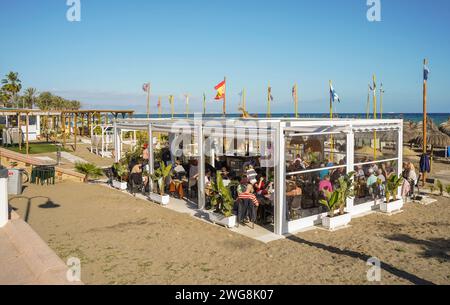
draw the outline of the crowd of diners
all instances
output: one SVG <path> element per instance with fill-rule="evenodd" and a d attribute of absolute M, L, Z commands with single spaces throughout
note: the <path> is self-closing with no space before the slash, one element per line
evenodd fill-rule
<path fill-rule="evenodd" d="M 229 186 L 237 207 L 239 200 L 243 200 L 251 202 L 256 211 L 256 219 L 249 220 L 264 223 L 273 222 L 274 194 L 273 169 L 262 168 L 257 157 L 242 157 L 243 167 L 238 171 L 231 169 L 227 166 L 227 157 L 217 157 L 214 166 L 208 163 L 205 164 L 205 177 L 199 177 L 198 159 L 194 158 L 188 159 L 173 159 L 169 150 L 165 148 L 162 153 L 162 161 L 167 165 L 172 163 L 172 172 L 166 182 L 166 188 L 171 196 L 182 199 L 197 200 L 199 179 L 204 179 L 206 200 L 206 209 L 211 208 L 211 184 L 216 181 L 217 175 L 221 175 L 225 186 Z M 287 163 L 286 173 L 295 173 L 286 177 L 286 199 L 287 205 L 286 216 L 289 221 L 304 217 L 303 211 L 309 210 L 317 213 L 326 212 L 326 207 L 320 204 L 320 199 L 325 199 L 325 192 L 332 192 L 339 187 L 339 178 L 346 174 L 346 158 L 344 157 L 337 162 L 329 160 L 318 161 L 317 158 L 307 158 L 297 154 L 294 160 Z M 368 156 L 355 159 L 356 164 L 364 164 L 355 166 L 355 179 L 356 183 L 355 204 L 365 203 L 368 197 L 373 198 L 382 198 L 385 193 L 385 184 L 390 175 L 397 175 L 396 162 L 370 163 Z M 134 184 L 140 190 L 149 192 L 149 179 L 143 173 L 148 170 L 149 155 L 145 146 L 143 156 L 135 160 L 131 160 L 129 166 L 129 183 L 132 190 Z M 404 162 L 403 167 L 403 176 L 405 181 L 402 187 L 402 192 L 405 196 L 413 194 L 418 178 L 413 163 Z M 159 163 L 155 161 L 155 168 L 159 167 Z"/>
<path fill-rule="evenodd" d="M 286 185 L 287 209 L 286 217 L 290 221 L 303 217 L 303 212 L 307 210 L 314 211 L 316 214 L 326 212 L 326 208 L 319 203 L 321 199 L 325 199 L 326 192 L 332 192 L 339 187 L 339 178 L 346 174 L 346 161 L 345 157 L 336 163 L 329 160 L 324 160 L 323 162 L 313 161 L 309 161 L 297 154 L 295 159 L 287 165 L 287 173 L 294 173 L 291 175 L 288 174 Z M 370 163 L 369 157 L 362 157 L 355 160 L 357 164 L 364 164 L 355 166 L 355 204 L 360 204 L 371 200 L 384 198 L 385 194 L 386 181 L 393 175 L 397 175 L 396 163 L 392 162 Z M 417 184 L 419 179 L 414 166 L 412 162 L 404 162 L 402 174 L 404 181 L 401 187 L 403 198 L 414 195 L 414 188 Z"/>

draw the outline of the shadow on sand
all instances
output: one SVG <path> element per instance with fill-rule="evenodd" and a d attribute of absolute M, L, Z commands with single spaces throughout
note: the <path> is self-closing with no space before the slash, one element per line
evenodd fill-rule
<path fill-rule="evenodd" d="M 450 260 L 450 240 L 443 238 L 435 238 L 428 240 L 422 240 L 414 238 L 408 235 L 400 234 L 389 236 L 385 237 L 390 240 L 404 243 L 409 244 L 422 246 L 423 250 L 422 256 L 426 258 L 435 258 L 443 260 L 448 261 Z"/>
<path fill-rule="evenodd" d="M 18 196 L 10 199 L 9 201 L 10 209 L 10 213 L 12 209 L 13 210 L 16 211 L 19 210 L 13 206 L 12 207 L 12 202 L 17 199 L 25 199 L 27 200 L 27 204 L 25 212 L 24 217 L 23 216 L 24 221 L 28 223 L 30 215 L 30 212 L 32 201 L 36 199 L 46 199 L 47 201 L 43 204 L 39 205 L 38 207 L 42 209 L 49 209 L 58 208 L 61 206 L 60 205 L 53 202 L 49 197 L 40 196 L 30 197 L 22 196 Z"/>
<path fill-rule="evenodd" d="M 337 255 L 343 255 L 351 258 L 358 259 L 365 263 L 372 257 L 363 253 L 358 252 L 350 250 L 343 250 L 333 246 L 326 245 L 319 243 L 309 241 L 301 238 L 297 236 L 288 236 L 287 239 L 298 243 L 324 250 Z M 406 280 L 416 285 L 433 285 L 435 284 L 427 280 L 421 278 L 415 275 L 399 269 L 391 265 L 386 263 L 382 263 L 381 268 L 385 271 L 395 276 Z"/>

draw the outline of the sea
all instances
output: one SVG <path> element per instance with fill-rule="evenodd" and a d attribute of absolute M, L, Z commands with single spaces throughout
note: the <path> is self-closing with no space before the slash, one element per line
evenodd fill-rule
<path fill-rule="evenodd" d="M 419 122 L 423 120 L 423 113 L 387 113 L 383 115 L 383 119 L 402 119 L 408 121 Z M 428 116 L 435 124 L 439 125 L 449 120 L 450 118 L 450 113 L 429 113 Z M 351 119 L 365 119 L 367 114 L 357 113 L 346 113 L 344 114 L 335 114 L 334 118 Z M 299 114 L 300 118 L 321 118 L 328 119 L 330 114 L 325 113 L 310 113 L 306 114 Z M 274 113 L 271 118 L 293 118 L 295 114 L 291 113 Z M 203 116 L 206 118 L 215 118 L 223 116 L 218 113 L 209 113 Z M 239 118 L 242 114 L 228 114 L 227 117 L 230 118 Z M 135 114 L 134 117 L 137 118 L 145 118 L 148 116 L 145 114 Z M 174 116 L 177 118 L 186 118 L 186 114 L 178 114 Z M 257 117 L 264 118 L 266 117 L 266 114 L 251 114 Z M 166 114 L 161 116 L 163 118 L 170 118 L 171 115 Z M 151 115 L 151 118 L 158 118 L 158 115 Z M 192 114 L 188 117 L 193 118 L 195 114 Z"/>

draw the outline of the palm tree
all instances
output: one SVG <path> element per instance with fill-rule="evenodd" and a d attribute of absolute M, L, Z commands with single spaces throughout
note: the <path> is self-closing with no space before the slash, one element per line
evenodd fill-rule
<path fill-rule="evenodd" d="M 7 77 L 0 82 L 3 84 L 2 89 L 8 96 L 12 104 L 14 104 L 15 103 L 17 94 L 21 91 L 22 88 L 21 81 L 19 78 L 19 74 L 16 72 L 10 72 L 5 76 Z"/>
<path fill-rule="evenodd" d="M 103 170 L 95 165 L 96 164 L 89 163 L 77 162 L 75 165 L 75 170 L 80 173 L 85 175 L 84 182 L 86 183 L 88 182 L 90 177 L 93 178 L 97 178 L 103 175 Z"/>
<path fill-rule="evenodd" d="M 27 88 L 25 91 L 23 96 L 22 96 L 24 104 L 24 105 L 26 108 L 30 108 L 32 109 L 36 102 L 36 96 L 37 90 L 34 88 Z"/>

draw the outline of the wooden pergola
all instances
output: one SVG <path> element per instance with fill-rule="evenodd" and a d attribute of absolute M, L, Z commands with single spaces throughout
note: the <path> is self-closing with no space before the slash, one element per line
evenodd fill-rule
<path fill-rule="evenodd" d="M 86 126 L 90 131 L 92 124 L 101 124 L 103 116 L 105 124 L 108 124 L 110 114 L 114 119 L 118 119 L 120 115 L 122 119 L 128 118 L 132 118 L 134 114 L 134 110 L 58 110 L 50 110 L 48 111 L 32 109 L 2 109 L 0 112 L 0 116 L 16 116 L 18 121 L 18 129 L 21 130 L 21 117 L 25 116 L 26 135 L 25 136 L 26 154 L 29 155 L 29 117 L 32 116 L 46 117 L 51 119 L 53 128 L 57 127 L 59 125 L 63 132 L 63 147 L 66 143 L 66 131 L 68 130 L 69 139 L 72 135 L 72 130 L 71 125 L 73 125 L 74 145 L 74 150 L 77 150 L 77 135 L 85 136 L 84 131 Z M 22 140 L 19 136 L 19 149 L 22 150 Z M 79 125 L 78 118 L 81 118 L 81 131 L 78 129 Z M 85 135 L 89 136 L 90 132 Z"/>

